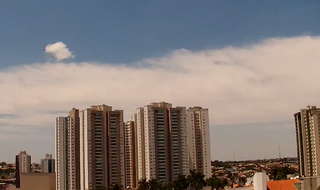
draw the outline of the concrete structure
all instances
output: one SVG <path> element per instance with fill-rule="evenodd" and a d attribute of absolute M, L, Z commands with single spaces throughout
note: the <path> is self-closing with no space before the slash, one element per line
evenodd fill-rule
<path fill-rule="evenodd" d="M 55 169 L 56 167 L 56 184 L 57 190 L 67 190 L 68 185 L 67 184 L 67 176 L 68 176 L 67 172 L 68 160 L 67 162 L 68 136 L 68 118 L 66 117 L 60 117 L 56 118 L 55 139 L 55 144 L 56 160 L 55 165 L 56 163 Z"/>
<path fill-rule="evenodd" d="M 55 179 L 56 175 L 53 173 L 21 173 L 21 190 L 56 190 L 56 184 Z"/>
<path fill-rule="evenodd" d="M 171 182 L 181 174 L 186 176 L 189 172 L 189 165 L 188 154 L 187 135 L 186 112 L 186 107 L 180 107 L 172 108 L 171 104 L 163 102 L 158 103 L 152 103 L 142 108 L 138 108 L 135 115 L 135 121 L 137 133 L 137 146 L 138 154 L 137 152 L 138 166 L 138 179 L 146 178 L 147 180 L 154 179 L 165 182 Z"/>
<path fill-rule="evenodd" d="M 307 109 L 300 109 L 302 110 L 294 115 L 295 119 L 296 132 L 297 146 L 297 150 L 299 161 L 299 173 L 300 177 L 305 177 L 320 176 L 320 133 L 319 129 L 320 125 L 320 109 L 315 106 L 308 106 Z"/>
<path fill-rule="evenodd" d="M 194 107 L 192 108 L 188 108 L 187 113 L 188 142 L 189 149 L 190 169 L 195 170 L 204 174 L 206 178 L 210 178 L 212 176 L 211 167 L 210 133 L 209 128 L 209 116 L 208 109 L 204 109 L 200 107 Z"/>
<path fill-rule="evenodd" d="M 136 132 L 134 124 L 134 121 L 129 121 L 125 123 L 125 152 L 126 164 L 125 162 L 126 168 L 126 188 L 131 188 L 129 189 L 136 188 L 137 186 L 137 172 L 136 168 L 137 164 L 136 153 L 136 140 L 135 135 L 136 137 Z"/>
<path fill-rule="evenodd" d="M 24 151 L 22 151 L 17 155 L 16 156 L 16 187 L 19 188 L 20 188 L 20 177 L 21 173 L 30 173 L 31 171 L 31 156 L 26 153 L 28 152 Z"/>
<path fill-rule="evenodd" d="M 80 190 L 80 145 L 79 147 L 80 140 L 80 136 L 79 131 L 80 133 L 79 118 L 79 110 L 74 108 L 69 112 L 69 117 L 60 117 L 56 118 L 56 131 L 55 129 L 56 139 L 55 145 L 56 153 L 56 170 L 57 168 L 56 177 L 57 185 L 56 185 L 59 190 Z"/>
<path fill-rule="evenodd" d="M 80 112 L 80 168 L 81 172 L 80 177 L 81 181 L 80 190 L 95 190 L 99 186 L 103 186 L 107 188 L 117 183 L 121 183 L 126 188 L 125 171 L 125 165 L 124 136 L 123 110 L 112 110 L 112 107 L 104 105 L 100 105 L 98 106 L 93 106 Z"/>
<path fill-rule="evenodd" d="M 296 185 L 297 189 L 302 190 L 318 190 L 318 188 L 320 185 L 320 176 L 316 177 L 308 177 L 300 178 L 299 181 L 301 183 L 297 184 Z"/>
<path fill-rule="evenodd" d="M 55 173 L 55 158 L 54 160 L 51 154 L 46 154 L 44 159 L 41 159 L 41 172 L 44 173 Z"/>
<path fill-rule="evenodd" d="M 255 173 L 255 174 L 253 178 L 253 182 L 254 190 L 267 190 L 267 177 L 266 172 L 259 172 Z"/>

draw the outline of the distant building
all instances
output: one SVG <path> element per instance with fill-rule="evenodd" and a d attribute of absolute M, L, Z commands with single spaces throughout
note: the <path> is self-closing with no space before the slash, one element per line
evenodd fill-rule
<path fill-rule="evenodd" d="M 53 159 L 51 154 L 46 154 L 45 158 L 43 159 L 41 159 L 41 172 L 44 173 L 55 173 L 55 159 Z"/>
<path fill-rule="evenodd" d="M 123 110 L 112 110 L 112 107 L 104 105 L 100 105 L 98 106 L 93 106 L 80 112 L 80 169 L 81 173 L 80 177 L 81 181 L 80 190 L 94 190 L 96 187 L 101 186 L 108 188 L 117 183 L 119 183 L 126 188 L 125 171 L 124 129 L 123 114 Z"/>
<path fill-rule="evenodd" d="M 79 141 L 80 137 L 79 116 L 79 110 L 74 108 L 70 112 L 68 117 L 56 117 L 55 138 L 55 147 L 56 157 L 55 164 L 57 189 L 62 190 L 80 190 L 80 157 L 79 159 L 80 154 Z"/>
<path fill-rule="evenodd" d="M 22 151 L 17 155 L 16 156 L 16 187 L 19 188 L 20 188 L 20 174 L 23 173 L 30 173 L 31 171 L 31 156 L 26 153 L 28 152 L 24 151 Z"/>
<path fill-rule="evenodd" d="M 297 150 L 299 162 L 299 173 L 300 177 L 305 177 L 320 176 L 320 130 L 319 125 L 320 127 L 320 109 L 315 106 L 308 106 L 307 109 L 300 109 L 302 110 L 294 115 L 295 119 L 296 134 L 297 146 Z"/>
<path fill-rule="evenodd" d="M 311 189 L 300 189 L 301 185 L 298 179 L 288 180 L 284 180 L 268 181 L 268 179 L 266 173 L 267 172 L 256 172 L 253 178 L 253 185 L 249 185 L 242 187 L 239 186 L 235 188 L 227 189 L 230 190 L 318 190 L 313 188 Z"/>
<path fill-rule="evenodd" d="M 204 109 L 200 107 L 187 108 L 187 120 L 188 136 L 188 140 L 190 164 L 190 169 L 195 170 L 204 174 L 206 178 L 210 178 L 212 176 L 211 165 L 211 158 L 210 141 L 209 120 L 209 116 L 208 109 Z"/>
<path fill-rule="evenodd" d="M 55 180 L 56 175 L 53 173 L 21 173 L 21 190 L 56 190 L 56 178 Z"/>
<path fill-rule="evenodd" d="M 146 178 L 147 180 L 156 179 L 163 182 L 171 182 L 180 175 L 189 175 L 189 161 L 188 156 L 187 135 L 186 112 L 186 107 L 172 107 L 172 104 L 164 102 L 159 103 L 152 103 L 142 108 L 138 108 L 135 114 L 135 122 L 137 133 L 137 144 L 138 180 Z"/>

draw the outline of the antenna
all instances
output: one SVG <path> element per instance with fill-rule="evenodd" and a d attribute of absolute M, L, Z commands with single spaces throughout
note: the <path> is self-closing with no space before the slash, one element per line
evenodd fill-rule
<path fill-rule="evenodd" d="M 235 154 L 233 152 L 233 160 L 236 161 L 235 158 Z"/>
<path fill-rule="evenodd" d="M 279 144 L 279 159 L 281 159 L 281 148 Z"/>

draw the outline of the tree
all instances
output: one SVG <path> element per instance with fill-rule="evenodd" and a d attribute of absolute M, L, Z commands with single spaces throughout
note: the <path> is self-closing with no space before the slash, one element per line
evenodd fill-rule
<path fill-rule="evenodd" d="M 161 183 L 161 185 L 160 189 L 163 190 L 173 190 L 174 189 L 172 184 L 165 183 Z"/>
<path fill-rule="evenodd" d="M 195 190 L 200 190 L 204 187 L 206 186 L 206 181 L 204 179 L 205 176 L 200 172 L 196 172 L 195 170 L 191 170 L 190 173 L 190 175 L 188 177 L 189 183 L 191 188 Z"/>
<path fill-rule="evenodd" d="M 184 190 L 188 188 L 189 186 L 189 182 L 187 178 L 183 175 L 179 175 L 179 177 L 173 181 L 173 186 L 175 190 Z"/>
<path fill-rule="evenodd" d="M 100 190 L 107 190 L 107 188 L 103 186 L 97 186 L 97 188 L 95 189 Z"/>
<path fill-rule="evenodd" d="M 162 186 L 161 182 L 159 182 L 159 181 L 155 179 L 150 179 L 148 183 L 149 183 L 149 189 L 152 190 L 160 190 Z"/>
<path fill-rule="evenodd" d="M 114 190 L 123 190 L 123 186 L 121 184 L 117 183 L 115 184 L 109 189 Z"/>
<path fill-rule="evenodd" d="M 142 179 L 139 181 L 139 185 L 138 190 L 148 190 L 149 188 L 149 182 L 148 184 L 147 179 Z"/>
<path fill-rule="evenodd" d="M 273 180 L 282 180 L 287 179 L 287 175 L 289 174 L 293 174 L 296 173 L 296 170 L 292 168 L 290 168 L 286 166 L 285 167 L 281 168 L 283 167 L 275 167 L 271 169 L 270 174 L 270 178 Z"/>
<path fill-rule="evenodd" d="M 220 189 L 224 188 L 225 185 L 223 184 L 222 180 L 218 178 L 213 176 L 214 177 L 212 177 L 208 179 L 207 180 L 207 185 L 208 185 L 213 189 L 211 190 L 216 189 Z"/>
<path fill-rule="evenodd" d="M 2 162 L 1 161 L 0 166 L 2 166 L 2 167 L 7 165 L 6 162 Z"/>
<path fill-rule="evenodd" d="M 247 181 L 247 178 L 245 177 L 239 177 L 238 181 L 240 182 L 237 182 L 241 185 L 245 185 Z"/>

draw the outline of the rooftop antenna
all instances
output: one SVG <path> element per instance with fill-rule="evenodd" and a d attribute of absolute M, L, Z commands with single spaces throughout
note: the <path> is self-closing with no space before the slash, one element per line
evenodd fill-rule
<path fill-rule="evenodd" d="M 279 159 L 281 159 L 281 148 L 279 144 Z"/>

